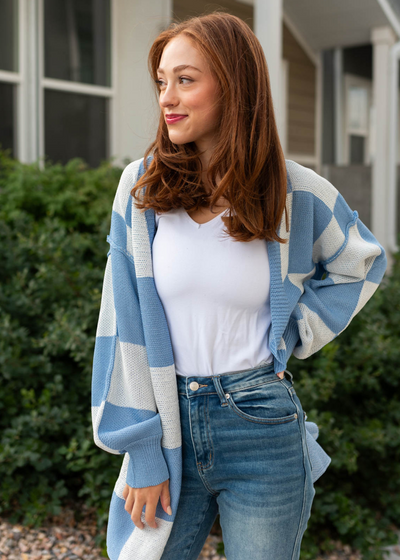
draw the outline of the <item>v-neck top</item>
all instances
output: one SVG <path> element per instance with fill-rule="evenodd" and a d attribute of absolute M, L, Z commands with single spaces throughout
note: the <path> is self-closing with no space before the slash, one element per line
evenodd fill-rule
<path fill-rule="evenodd" d="M 113 204 L 101 301 L 93 359 L 91 405 L 94 443 L 105 452 L 124 457 L 110 504 L 107 551 L 111 560 L 131 557 L 137 560 L 158 560 L 171 534 L 181 493 L 183 451 L 174 358 L 166 314 L 155 286 L 153 270 L 168 313 L 176 353 L 182 372 L 188 356 L 193 362 L 193 370 L 207 372 L 197 363 L 202 357 L 196 347 L 202 347 L 215 372 L 234 370 L 239 360 L 253 367 L 252 349 L 259 347 L 252 336 L 263 337 L 265 327 L 242 334 L 239 321 L 245 313 L 255 313 L 247 301 L 262 301 L 260 285 L 266 296 L 268 277 L 267 250 L 271 280 L 270 303 L 272 321 L 268 337 L 275 373 L 285 370 L 291 355 L 303 361 L 340 335 L 371 298 L 382 281 L 387 265 L 386 251 L 333 185 L 314 171 L 291 160 L 285 160 L 287 173 L 287 214 L 283 213 L 276 233 L 287 242 L 267 241 L 267 249 L 261 240 L 246 243 L 217 240 L 219 219 L 196 228 L 182 213 L 167 213 L 159 218 L 156 234 L 154 209 L 140 210 L 130 192 L 153 159 L 149 156 L 129 163 L 122 173 Z M 157 485 L 170 478 L 172 516 L 158 508 L 156 518 L 157 530 L 138 531 L 124 508 L 123 490 L 126 484 L 137 489 Z M 313 484 L 324 473 L 331 460 L 318 442 L 318 425 L 306 420 L 307 455 L 310 460 Z M 217 342 L 211 341 L 197 326 L 203 324 L 202 311 L 194 296 L 209 305 L 207 317 L 217 335 Z M 182 330 L 183 318 L 189 323 L 193 340 Z M 180 328 L 186 344 L 178 345 L 175 328 Z M 213 345 L 214 355 L 203 344 L 203 340 Z M 187 315 L 183 303 L 192 304 Z M 303 418 L 299 416 L 297 425 L 302 426 Z M 154 270 L 152 254 L 153 241 L 155 261 Z M 175 312 L 179 319 L 175 327 Z"/>
<path fill-rule="evenodd" d="M 205 376 L 251 368 L 273 360 L 268 343 L 269 328 L 271 323 L 270 302 L 270 278 L 267 245 L 265 240 L 254 240 L 250 242 L 236 242 L 226 233 L 222 217 L 228 213 L 228 208 L 204 224 L 199 224 L 181 207 L 162 214 L 155 213 L 156 231 L 152 247 L 153 257 L 153 271 L 156 288 L 164 308 L 171 337 L 176 373 L 185 376 Z"/>

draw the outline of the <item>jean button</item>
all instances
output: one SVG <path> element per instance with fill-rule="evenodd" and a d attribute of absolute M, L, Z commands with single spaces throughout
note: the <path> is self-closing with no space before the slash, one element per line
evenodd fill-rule
<path fill-rule="evenodd" d="M 195 391 L 199 388 L 199 384 L 196 382 L 191 382 L 189 386 L 193 391 Z"/>

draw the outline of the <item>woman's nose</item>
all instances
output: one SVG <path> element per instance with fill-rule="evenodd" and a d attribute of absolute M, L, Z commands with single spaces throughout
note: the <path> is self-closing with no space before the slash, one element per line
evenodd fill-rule
<path fill-rule="evenodd" d="M 172 88 L 167 87 L 162 93 L 160 97 L 160 103 L 161 107 L 166 107 L 170 105 L 176 105 L 178 101 L 176 93 Z"/>

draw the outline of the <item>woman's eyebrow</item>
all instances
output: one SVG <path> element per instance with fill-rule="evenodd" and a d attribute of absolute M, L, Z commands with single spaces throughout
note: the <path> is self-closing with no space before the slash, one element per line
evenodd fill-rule
<path fill-rule="evenodd" d="M 180 65 L 173 68 L 173 72 L 175 73 L 179 71 L 183 70 L 187 68 L 190 68 L 197 71 L 202 72 L 201 70 L 191 65 L 187 65 L 183 64 L 184 65 Z M 158 68 L 157 71 L 163 73 L 164 73 L 164 69 L 160 68 Z"/>

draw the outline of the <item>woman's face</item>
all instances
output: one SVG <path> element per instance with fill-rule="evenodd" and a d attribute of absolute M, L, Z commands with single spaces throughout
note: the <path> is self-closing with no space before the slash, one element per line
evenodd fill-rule
<path fill-rule="evenodd" d="M 200 52 L 195 48 L 190 40 L 182 35 L 171 40 L 164 49 L 161 58 L 157 75 L 159 82 L 159 103 L 167 125 L 170 141 L 176 144 L 182 144 L 193 142 L 202 151 L 212 148 L 218 129 L 221 111 L 217 82 Z M 167 116 L 171 114 L 187 115 L 185 117 L 174 122 L 169 122 Z M 174 71 L 174 67 L 189 65 L 195 67 L 179 68 Z"/>

